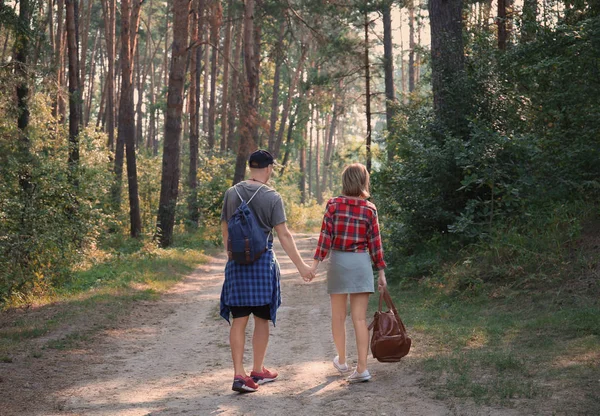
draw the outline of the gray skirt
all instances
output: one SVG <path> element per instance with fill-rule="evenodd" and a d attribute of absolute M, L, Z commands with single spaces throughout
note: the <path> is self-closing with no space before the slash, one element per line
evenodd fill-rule
<path fill-rule="evenodd" d="M 367 293 L 374 293 L 374 276 L 371 264 L 371 259 L 368 252 L 348 252 L 333 250 L 330 253 L 329 265 L 327 272 L 327 290 L 328 294 Z"/>

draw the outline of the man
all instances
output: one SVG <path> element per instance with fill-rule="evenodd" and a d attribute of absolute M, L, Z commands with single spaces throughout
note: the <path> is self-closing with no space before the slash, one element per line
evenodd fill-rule
<path fill-rule="evenodd" d="M 225 267 L 225 280 L 221 294 L 220 315 L 229 322 L 230 313 L 233 317 L 230 332 L 230 344 L 234 368 L 234 379 L 232 390 L 240 392 L 255 392 L 259 384 L 274 381 L 279 373 L 268 370 L 263 365 L 269 338 L 269 319 L 275 325 L 277 309 L 281 303 L 279 275 L 279 265 L 272 250 L 273 228 L 284 250 L 294 264 L 305 282 L 314 277 L 310 268 L 301 258 L 292 235 L 287 227 L 284 207 L 281 195 L 267 185 L 273 171 L 274 163 L 273 155 L 264 150 L 257 150 L 249 156 L 250 178 L 232 187 L 225 193 L 221 219 L 221 226 L 224 245 L 228 240 L 228 221 L 241 203 L 241 197 L 247 203 L 268 240 L 268 249 L 253 264 L 239 264 L 230 259 Z M 253 369 L 248 377 L 243 364 L 243 357 L 246 328 L 250 314 L 254 314 L 253 353 Z"/>

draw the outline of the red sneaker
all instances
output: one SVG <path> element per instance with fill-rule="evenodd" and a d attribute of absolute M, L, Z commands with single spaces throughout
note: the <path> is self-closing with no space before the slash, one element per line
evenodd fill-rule
<path fill-rule="evenodd" d="M 263 384 L 269 382 L 276 381 L 274 380 L 278 377 L 278 373 L 275 371 L 270 371 L 263 367 L 261 372 L 252 371 L 250 375 L 253 380 L 258 384 Z"/>
<path fill-rule="evenodd" d="M 258 390 L 259 386 L 254 382 L 253 378 L 246 376 L 236 375 L 233 382 L 232 389 L 233 390 L 241 393 L 254 392 Z"/>

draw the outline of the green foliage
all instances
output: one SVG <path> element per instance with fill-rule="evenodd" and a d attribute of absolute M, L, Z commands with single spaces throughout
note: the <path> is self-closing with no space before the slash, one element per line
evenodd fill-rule
<path fill-rule="evenodd" d="M 198 172 L 198 204 L 202 220 L 204 222 L 211 225 L 216 225 L 220 223 L 223 198 L 224 193 L 231 185 L 235 163 L 233 154 L 228 156 L 222 157 L 214 156 L 202 161 Z"/>
<path fill-rule="evenodd" d="M 479 254 L 483 244 L 498 248 L 513 237 L 515 250 L 541 252 L 549 248 L 540 236 L 554 222 L 567 224 L 578 216 L 570 207 L 596 203 L 599 195 L 600 117 L 600 83 L 596 66 L 600 57 L 600 19 L 587 12 L 570 14 L 555 26 L 538 26 L 534 40 L 515 44 L 507 51 L 495 50 L 495 34 L 475 29 L 468 35 L 466 68 L 468 80 L 464 86 L 472 102 L 466 113 L 469 119 L 468 131 L 460 136 L 453 135 L 436 121 L 430 99 L 415 97 L 411 103 L 398 107 L 388 141 L 397 156 L 372 177 L 384 225 L 384 232 L 389 243 L 388 253 L 412 275 L 433 273 L 441 263 L 464 255 L 458 250 L 472 243 L 478 248 L 468 251 Z M 466 273 L 462 287 L 476 287 L 479 277 Z M 510 275 L 510 271 L 504 270 L 497 275 Z M 566 217 L 557 216 L 562 209 Z M 532 265 L 538 261 L 528 258 Z"/>
<path fill-rule="evenodd" d="M 52 121 L 47 104 L 43 96 L 36 96 L 31 101 L 32 118 L 28 133 L 30 144 L 31 156 L 26 167 L 16 151 L 17 131 L 8 126 L 12 120 L 5 120 L 6 125 L 2 125 L 3 139 L 0 143 L 0 176 L 4 185 L 0 190 L 0 218 L 0 300 L 0 304 L 12 296 L 22 297 L 31 292 L 42 293 L 51 287 L 63 284 L 69 280 L 71 267 L 80 261 L 86 249 L 94 245 L 101 232 L 100 225 L 108 219 L 103 210 L 106 203 L 106 193 L 109 184 L 107 172 L 108 154 L 104 149 L 104 137 L 91 131 L 85 131 L 80 135 L 82 162 L 77 172 L 78 186 L 74 186 L 67 173 L 67 145 L 61 127 Z M 23 191 L 22 182 L 24 172 L 28 172 L 30 187 L 28 192 Z"/>

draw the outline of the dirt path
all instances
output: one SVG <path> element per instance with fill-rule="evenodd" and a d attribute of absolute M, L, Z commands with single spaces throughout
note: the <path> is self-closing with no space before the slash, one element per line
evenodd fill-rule
<path fill-rule="evenodd" d="M 505 411 L 477 408 L 464 404 L 450 404 L 434 400 L 430 393 L 419 388 L 419 376 L 411 362 L 420 355 L 418 339 L 410 356 L 398 364 L 381 364 L 369 357 L 369 367 L 375 378 L 370 382 L 349 386 L 331 365 L 334 349 L 330 330 L 328 297 L 326 293 L 323 269 L 313 283 L 305 284 L 299 277 L 293 265 L 278 245 L 276 249 L 282 270 L 282 304 L 278 316 L 278 326 L 272 329 L 266 365 L 277 369 L 281 375 L 278 381 L 262 386 L 258 392 L 244 395 L 231 391 L 232 371 L 228 341 L 229 327 L 218 315 L 218 301 L 223 278 L 224 256 L 212 258 L 210 263 L 200 268 L 160 300 L 137 311 L 122 328 L 110 331 L 101 336 L 94 348 L 94 355 L 72 377 L 68 387 L 54 391 L 48 401 L 54 402 L 54 410 L 34 413 L 41 415 L 274 415 L 338 415 L 357 414 L 384 415 L 511 414 Z M 297 243 L 305 259 L 310 259 L 316 241 L 312 236 L 297 236 Z M 348 318 L 349 357 L 355 357 L 352 327 Z M 246 347 L 246 361 L 250 370 L 250 340 L 248 336 Z"/>

